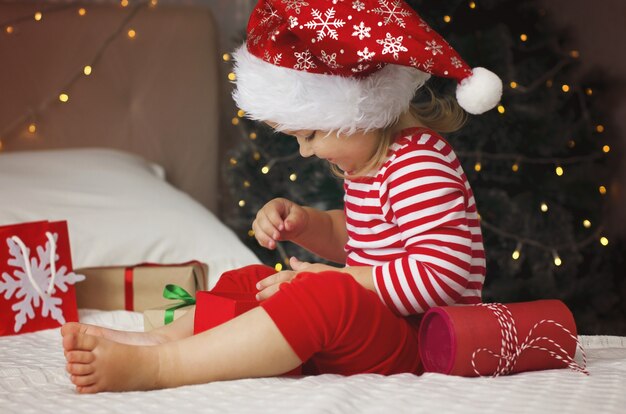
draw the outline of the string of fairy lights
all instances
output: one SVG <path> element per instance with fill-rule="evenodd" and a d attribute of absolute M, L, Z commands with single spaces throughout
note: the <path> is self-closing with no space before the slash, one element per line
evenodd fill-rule
<path fill-rule="evenodd" d="M 137 31 L 131 26 L 131 22 L 139 11 L 144 7 L 157 7 L 158 0 L 149 0 L 135 1 L 132 6 L 128 0 L 121 0 L 118 5 L 122 9 L 128 8 L 129 12 L 110 35 L 104 40 L 96 50 L 92 58 L 75 71 L 65 84 L 60 86 L 55 94 L 45 97 L 36 106 L 32 107 L 0 129 L 0 152 L 4 149 L 9 139 L 21 136 L 33 136 L 41 130 L 37 120 L 45 111 L 53 105 L 66 105 L 71 103 L 70 96 L 71 92 L 81 80 L 96 76 L 98 63 L 111 43 L 124 34 L 130 42 L 138 36 Z M 74 10 L 76 18 L 83 18 L 88 15 L 88 7 L 69 4 L 63 4 L 39 9 L 29 15 L 16 17 L 6 21 L 0 21 L 0 36 L 19 36 L 21 32 L 27 30 L 30 24 L 42 24 L 62 12 Z"/>
<path fill-rule="evenodd" d="M 119 37 L 125 35 L 130 42 L 139 35 L 131 24 L 138 11 L 145 7 L 156 7 L 159 0 L 149 0 L 135 1 L 132 6 L 129 0 L 120 0 L 119 8 L 130 8 L 129 12 L 112 33 L 101 44 L 96 50 L 92 58 L 74 73 L 65 84 L 60 86 L 57 93 L 42 100 L 37 106 L 30 108 L 24 113 L 0 129 L 0 152 L 11 137 L 35 135 L 39 130 L 37 118 L 52 105 L 66 105 L 71 103 L 71 93 L 80 81 L 97 75 L 97 66 L 109 45 Z M 479 151 L 457 153 L 462 158 L 475 160 L 474 169 L 478 174 L 482 170 L 485 162 L 510 162 L 512 173 L 520 173 L 521 166 L 525 164 L 538 164 L 553 165 L 555 174 L 560 177 L 566 173 L 565 167 L 572 164 L 595 161 L 607 155 L 612 150 L 608 144 L 602 146 L 601 152 L 581 156 L 561 158 L 535 158 L 513 153 L 490 153 Z M 481 222 L 483 227 L 503 238 L 513 240 L 517 246 L 511 254 L 512 260 L 520 260 L 523 246 L 532 246 L 551 253 L 555 266 L 559 266 L 563 263 L 558 252 L 565 250 L 577 250 L 597 241 L 606 247 L 610 242 L 603 233 L 604 227 L 600 224 L 589 237 L 572 244 L 550 245 L 505 231 L 482 218 Z M 88 15 L 88 7 L 65 4 L 42 8 L 27 16 L 22 16 L 6 21 L 0 21 L 0 36 L 17 36 L 31 24 L 43 24 L 57 13 L 74 9 L 78 19 Z M 579 95 L 579 100 L 586 119 L 590 118 L 585 106 L 584 95 L 589 96 L 594 95 L 591 88 L 578 89 L 566 84 L 555 85 L 553 78 L 566 64 L 566 60 L 558 63 L 549 71 L 529 85 L 522 85 L 511 79 L 508 84 L 510 93 L 528 93 L 543 85 L 548 88 L 557 87 L 565 94 L 575 93 Z M 275 165 L 294 160 L 299 156 L 297 152 L 280 157 L 271 157 L 254 143 L 258 136 L 254 131 L 246 134 L 246 140 L 252 144 L 254 150 L 253 157 L 256 161 L 266 160 L 260 168 L 260 174 L 267 174 Z M 232 124 L 236 126 L 240 124 L 240 120 L 246 114 L 240 109 L 232 119 Z M 603 134 L 606 128 L 599 123 L 591 128 L 596 134 Z M 579 59 L 580 53 L 574 50 L 563 54 L 570 59 Z M 520 32 L 519 37 L 522 46 L 528 42 L 530 36 Z M 539 206 L 540 213 L 548 213 L 549 205 L 543 201 Z M 501 116 L 506 116 L 507 110 L 501 103 L 496 109 Z M 602 185 L 597 188 L 599 193 L 604 197 L 608 192 L 607 187 Z M 584 219 L 581 224 L 587 230 L 593 226 L 589 219 Z M 296 182 L 298 178 L 296 172 L 290 172 L 288 177 L 291 182 Z M 232 56 L 228 53 L 223 53 L 223 62 L 230 62 Z M 452 16 L 444 15 L 441 19 L 448 24 L 452 22 Z M 469 1 L 468 7 L 475 10 L 478 6 L 477 2 Z M 235 73 L 230 72 L 227 77 L 230 82 L 235 81 Z M 575 148 L 576 142 L 572 139 L 567 144 L 569 148 Z M 241 207 L 246 206 L 245 199 L 240 199 L 237 204 Z M 238 161 L 234 158 L 230 158 L 229 163 L 234 166 Z M 242 185 L 246 188 L 250 187 L 250 182 L 246 180 Z M 279 248 L 283 257 L 287 255 Z M 251 229 L 248 234 L 253 237 Z"/>
<path fill-rule="evenodd" d="M 474 170 L 478 173 L 482 172 L 485 162 L 509 162 L 512 173 L 520 173 L 524 164 L 552 165 L 555 173 L 559 178 L 565 175 L 567 166 L 599 160 L 606 156 L 611 150 L 609 144 L 602 145 L 601 151 L 582 156 L 538 158 L 514 153 L 491 153 L 480 151 L 456 152 L 461 159 L 475 159 Z M 522 259 L 523 246 L 530 246 L 547 252 L 551 255 L 554 266 L 561 266 L 563 261 L 558 251 L 579 250 L 597 241 L 603 246 L 608 246 L 610 240 L 604 235 L 605 227 L 601 224 L 596 226 L 595 231 L 587 237 L 574 243 L 567 243 L 551 245 L 512 233 L 500 228 L 481 217 L 481 224 L 483 228 L 495 234 L 501 238 L 513 241 L 516 247 L 511 253 L 511 259 L 516 261 Z M 583 88 L 573 87 L 566 83 L 556 84 L 553 79 L 565 66 L 580 57 L 580 52 L 576 50 L 561 53 L 564 58 L 548 71 L 527 85 L 523 85 L 514 80 L 508 80 L 508 93 L 529 93 L 540 87 L 552 88 L 558 87 L 563 94 L 577 94 L 584 120 L 590 124 L 590 133 L 603 134 L 606 127 L 601 124 L 593 125 L 585 101 L 585 96 L 592 96 L 594 92 L 590 87 Z M 279 158 L 269 156 L 254 142 L 258 137 L 257 131 L 248 132 L 242 127 L 244 139 L 252 146 L 254 161 L 261 161 L 260 174 L 268 174 L 273 166 L 298 157 L 297 152 Z M 240 120 L 245 116 L 244 110 L 238 110 L 231 120 L 235 127 L 242 125 Z M 529 34 L 519 33 L 519 47 L 523 48 L 528 44 Z M 538 210 L 545 215 L 551 209 L 546 201 L 539 203 Z M 501 116 L 507 116 L 507 108 L 502 103 L 495 108 Z M 597 190 L 602 197 L 608 194 L 607 185 L 600 185 Z M 580 224 L 587 230 L 593 227 L 589 219 L 585 217 Z M 473 10 L 479 7 L 476 1 L 469 1 L 466 6 Z M 577 144 L 574 139 L 569 139 L 566 146 L 572 150 Z M 223 61 L 229 63 L 233 57 L 228 53 L 223 53 Z M 441 19 L 449 25 L 452 21 L 452 16 L 444 15 Z M 297 175 L 293 172 L 288 172 L 290 181 L 297 182 Z M 237 79 L 232 71 L 226 76 L 231 83 Z M 239 161 L 231 156 L 229 163 L 234 167 Z M 287 262 L 287 257 L 284 251 L 279 249 L 280 256 Z M 245 207 L 246 201 L 242 198 L 238 202 L 239 207 Z M 250 188 L 250 182 L 246 179 L 243 183 L 244 188 Z M 248 230 L 248 236 L 253 237 L 255 232 Z M 278 262 L 275 267 L 279 270 L 283 267 Z"/>

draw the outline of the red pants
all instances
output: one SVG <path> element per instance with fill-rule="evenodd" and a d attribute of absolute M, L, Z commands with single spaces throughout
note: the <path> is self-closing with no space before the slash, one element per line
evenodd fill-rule
<path fill-rule="evenodd" d="M 260 303 L 300 359 L 305 362 L 303 373 L 332 373 L 346 375 L 364 373 L 390 374 L 407 373 L 422 374 L 422 367 L 418 352 L 418 321 L 395 315 L 381 302 L 375 292 L 365 289 L 351 276 L 342 272 L 329 271 L 320 273 L 301 273 L 289 283 L 282 284 L 278 292 L 268 299 Z M 272 267 L 253 265 L 224 273 L 214 288 L 214 292 L 227 291 L 258 292 L 255 283 L 276 272 Z"/>

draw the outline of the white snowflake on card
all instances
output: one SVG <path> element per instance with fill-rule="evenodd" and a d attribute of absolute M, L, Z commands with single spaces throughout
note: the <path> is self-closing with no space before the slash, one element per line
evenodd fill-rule
<path fill-rule="evenodd" d="M 360 41 L 361 40 L 362 40 L 367 37 L 367 38 L 371 37 L 370 33 L 371 29 L 371 27 L 369 27 L 365 26 L 364 22 L 360 22 L 360 24 L 358 25 L 353 25 L 353 29 L 355 30 L 352 34 L 352 36 L 358 36 Z"/>
<path fill-rule="evenodd" d="M 300 14 L 301 10 L 301 8 L 308 6 L 310 4 L 306 1 L 302 0 L 282 0 L 282 3 L 287 5 L 286 6 L 285 10 L 288 11 L 292 9 L 298 14 Z"/>
<path fill-rule="evenodd" d="M 424 49 L 427 51 L 431 51 L 433 55 L 434 56 L 438 54 L 443 54 L 442 48 L 443 46 L 439 44 L 434 40 L 430 41 L 426 41 L 426 45 L 427 45 Z"/>
<path fill-rule="evenodd" d="M 390 0 L 378 0 L 381 7 L 372 9 L 373 12 L 382 16 L 384 16 L 383 24 L 386 25 L 390 24 L 391 22 L 395 23 L 400 27 L 405 28 L 406 24 L 403 17 L 407 17 L 411 15 L 409 11 L 403 8 L 401 2 L 398 0 L 388 1 Z"/>
<path fill-rule="evenodd" d="M 309 50 L 302 52 L 294 52 L 294 56 L 297 58 L 297 62 L 294 66 L 294 69 L 302 70 L 306 70 L 317 67 L 313 61 L 312 56 Z"/>
<path fill-rule="evenodd" d="M 312 14 L 315 19 L 308 22 L 303 25 L 309 29 L 313 29 L 317 31 L 317 41 L 321 40 L 328 36 L 332 39 L 338 40 L 338 34 L 336 29 L 344 26 L 345 22 L 341 19 L 335 19 L 335 12 L 334 8 L 329 8 L 323 15 L 319 10 L 313 9 Z"/>
<path fill-rule="evenodd" d="M 10 274 L 4 271 L 0 280 L 0 294 L 4 293 L 4 299 L 8 300 L 12 298 L 19 299 L 11 308 L 15 313 L 14 332 L 18 333 L 27 321 L 35 318 L 35 309 L 40 308 L 40 316 L 45 317 L 50 316 L 61 324 L 66 323 L 61 309 L 62 299 L 52 296 L 57 288 L 66 293 L 69 285 L 84 280 L 84 276 L 71 272 L 67 273 L 68 269 L 64 266 L 56 270 L 53 276 L 49 260 L 57 261 L 59 256 L 52 257 L 50 241 L 46 243 L 44 248 L 37 246 L 37 257 L 30 257 L 30 249 L 26 248 L 23 252 L 18 243 L 11 238 L 6 239 L 10 256 L 7 264 L 15 270 Z M 58 238 L 58 234 L 52 234 L 55 243 Z M 30 269 L 31 280 L 28 274 Z"/>
<path fill-rule="evenodd" d="M 404 47 L 402 43 L 403 39 L 403 36 L 394 37 L 388 32 L 385 39 L 375 41 L 379 44 L 383 46 L 382 54 L 393 54 L 394 59 L 397 60 L 399 59 L 399 52 L 405 52 L 409 50 L 405 47 Z"/>
<path fill-rule="evenodd" d="M 294 28 L 294 27 L 298 26 L 298 18 L 297 17 L 289 16 L 289 24 L 290 28 Z"/>

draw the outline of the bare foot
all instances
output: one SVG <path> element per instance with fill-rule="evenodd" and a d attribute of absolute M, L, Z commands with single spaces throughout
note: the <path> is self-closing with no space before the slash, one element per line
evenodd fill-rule
<path fill-rule="evenodd" d="M 166 337 L 150 332 L 133 332 L 110 329 L 98 326 L 85 324 L 74 322 L 69 322 L 61 327 L 61 335 L 64 337 L 70 334 L 85 334 L 104 338 L 119 343 L 133 345 L 156 345 L 167 341 Z"/>
<path fill-rule="evenodd" d="M 66 370 L 71 374 L 70 379 L 79 393 L 93 393 L 105 391 L 120 391 L 145 390 L 158 388 L 159 356 L 159 347 L 127 345 L 110 340 L 103 336 L 96 336 L 80 332 L 66 333 L 63 337 L 63 345 L 67 362 Z"/>

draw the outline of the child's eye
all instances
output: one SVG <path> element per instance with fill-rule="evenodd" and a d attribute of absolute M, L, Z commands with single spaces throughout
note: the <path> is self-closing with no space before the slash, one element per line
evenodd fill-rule
<path fill-rule="evenodd" d="M 304 141 L 309 141 L 313 139 L 315 137 L 316 133 L 316 131 L 312 131 L 311 134 L 310 134 L 304 138 L 306 140 Z"/>

